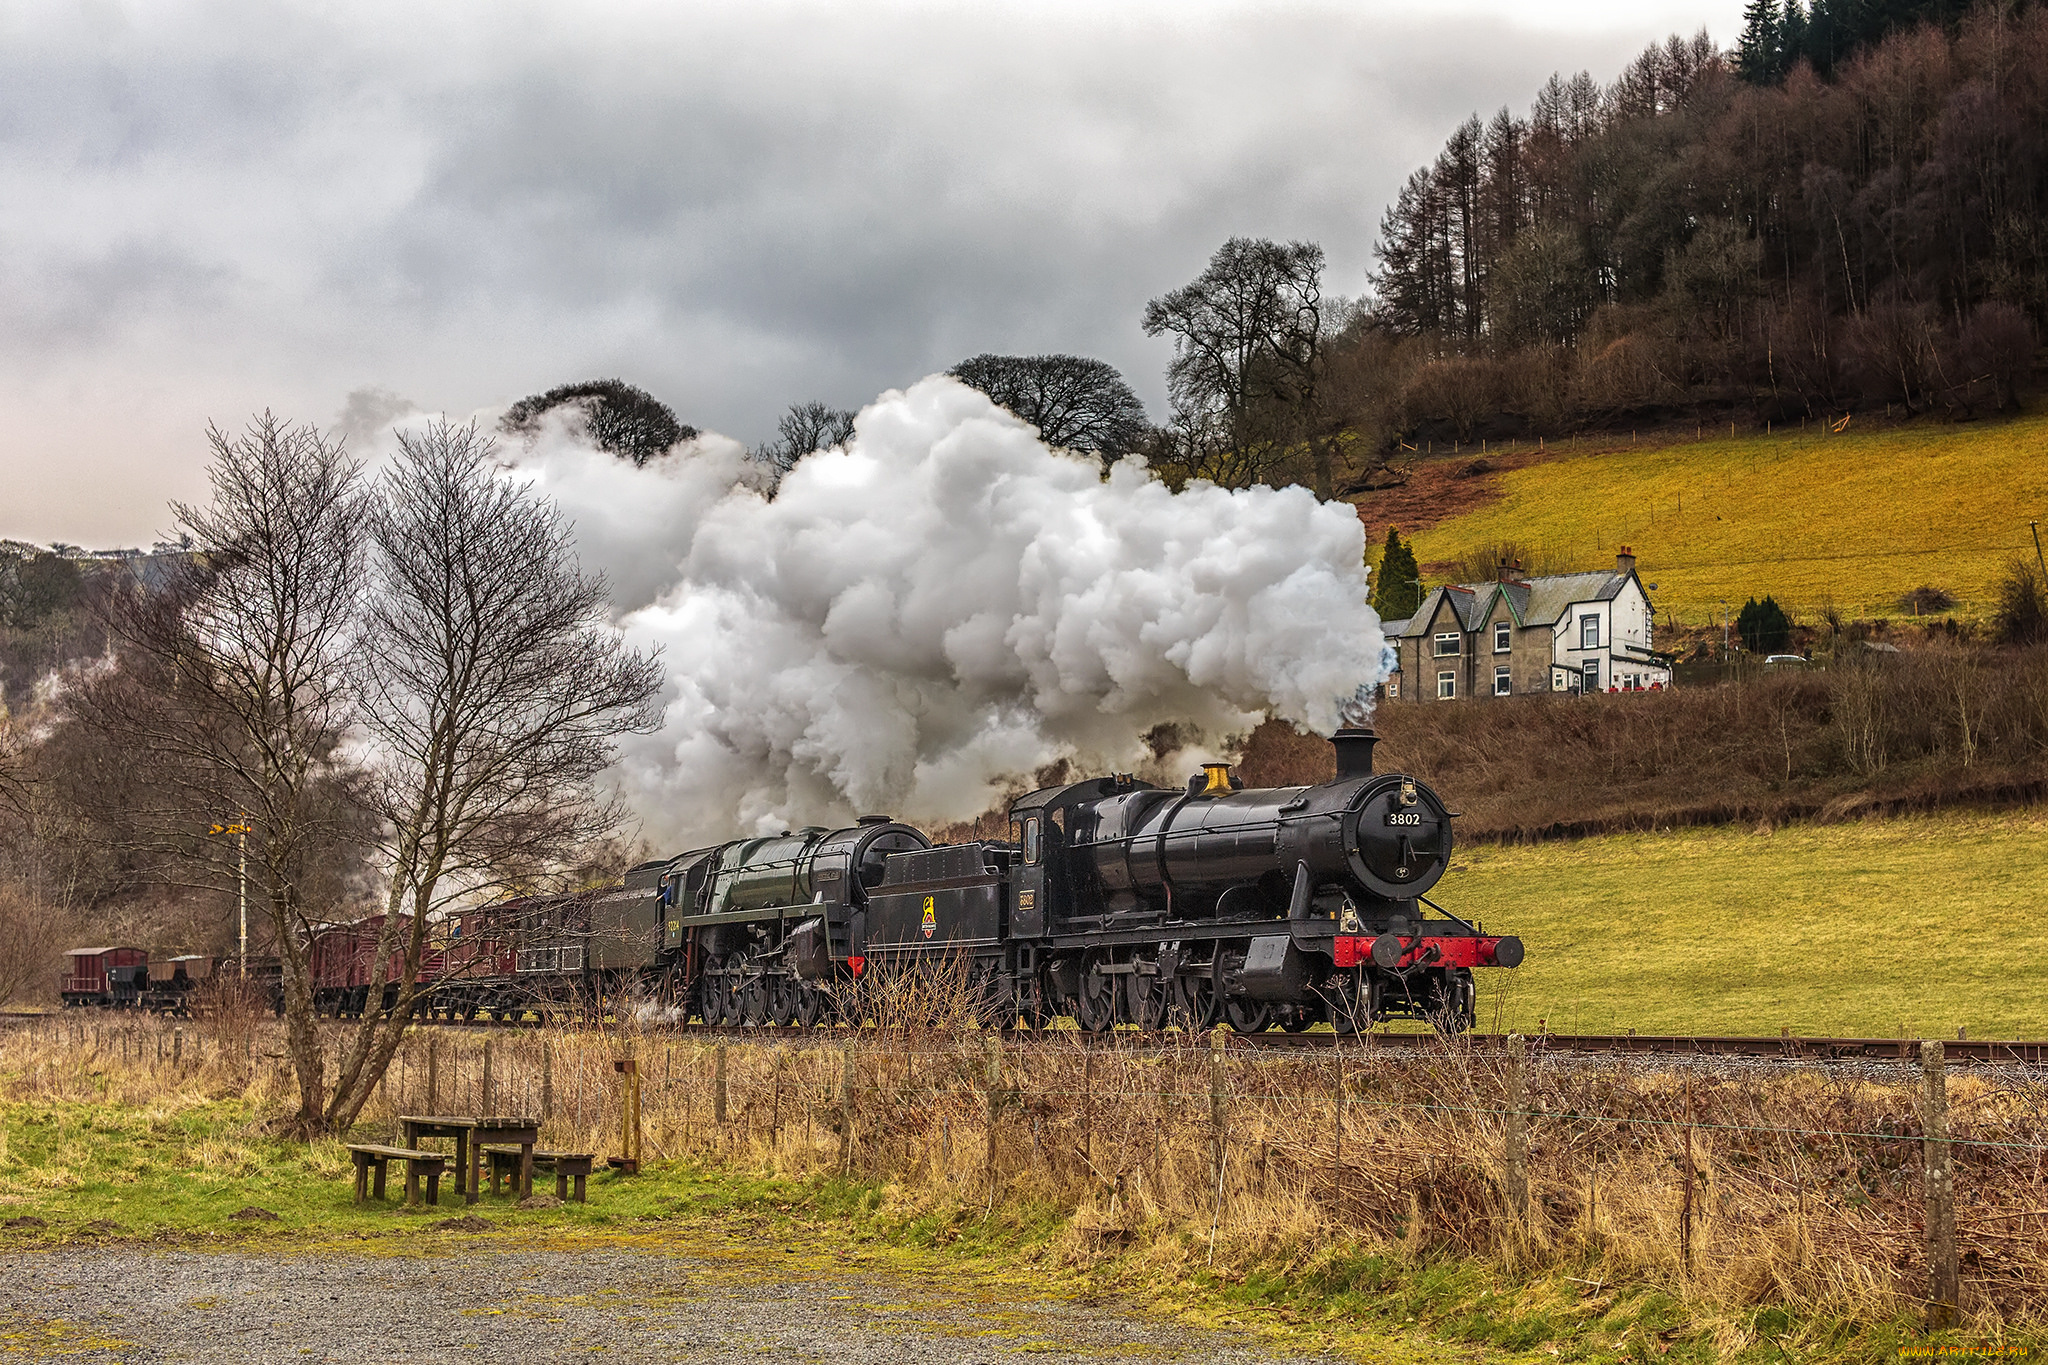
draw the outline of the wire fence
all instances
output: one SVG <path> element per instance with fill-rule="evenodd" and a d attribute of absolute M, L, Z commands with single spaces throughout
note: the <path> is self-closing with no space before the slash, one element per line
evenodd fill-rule
<path fill-rule="evenodd" d="M 1051 1201 L 1070 1212 L 1067 1235 L 1083 1255 L 1174 1239 L 1196 1257 L 1362 1244 L 1403 1256 L 1482 1256 L 1607 1279 L 1645 1279 L 1731 1305 L 1783 1300 L 1862 1313 L 1917 1308 L 1999 1324 L 2040 1320 L 2048 1274 L 2048 1083 L 2039 1069 L 2011 1066 L 1951 1078 L 1938 1063 L 1713 1070 L 1651 1058 L 1529 1058 L 1446 1043 L 1417 1052 L 1365 1048 L 1275 1053 L 1196 1034 L 1168 1048 L 1055 1033 L 1023 1045 L 983 1030 L 824 1029 L 799 1046 L 627 1028 L 410 1031 L 356 1132 L 395 1137 L 400 1113 L 524 1114 L 540 1120 L 543 1147 L 706 1163 L 800 1178 L 838 1174 L 885 1183 L 912 1208 Z M 59 1019 L 10 1032 L 0 1062 L 16 1090 L 60 1092 L 86 1075 L 134 1087 L 180 1080 L 281 1103 L 295 1092 L 279 1033 L 267 1023 L 239 1038 L 210 1036 L 203 1025 Z M 352 1026 L 327 1025 L 321 1041 L 330 1065 Z"/>

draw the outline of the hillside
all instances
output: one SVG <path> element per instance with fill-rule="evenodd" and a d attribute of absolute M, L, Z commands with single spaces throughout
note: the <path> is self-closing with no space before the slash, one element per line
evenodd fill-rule
<path fill-rule="evenodd" d="M 2014 970 L 2048 952 L 2048 932 L 2035 912 L 2039 887 L 2048 883 L 2048 818 L 2037 811 L 1998 816 L 1963 814 L 1780 829 L 1769 835 L 1731 828 L 1603 837 L 1564 844 L 1461 849 L 1436 895 L 1448 908 L 1525 939 L 1530 955 L 1517 973 L 1482 973 L 1481 1025 L 1514 1027 L 1532 1030 L 1542 1018 L 1553 1032 L 1725 1033 L 1894 1036 L 1903 1023 L 1909 1036 L 2038 1037 L 2048 1032 L 2048 1010 L 2030 973 Z M 1913 906 L 1912 923 L 1942 927 L 1933 933 L 1902 930 L 1898 910 Z"/>
<path fill-rule="evenodd" d="M 1720 604 L 1771 593 L 1798 615 L 1831 603 L 1848 616 L 1888 615 L 1901 595 L 1929 583 L 1957 597 L 1964 614 L 1980 614 L 1996 577 L 2015 554 L 2034 552 L 2027 521 L 2048 516 L 2048 417 L 2028 417 L 2008 422 L 1958 425 L 1923 423 L 1830 435 L 1823 428 L 1630 444 L 1628 439 L 1487 456 L 1489 471 L 1470 476 L 1474 452 L 1423 461 L 1408 488 L 1364 496 L 1358 507 L 1376 541 L 1390 518 L 1413 538 L 1426 581 L 1443 582 L 1454 561 L 1501 542 L 1519 546 L 1531 571 L 1609 565 L 1618 543 L 1634 547 L 1659 611 L 1696 625 L 1719 620 Z"/>

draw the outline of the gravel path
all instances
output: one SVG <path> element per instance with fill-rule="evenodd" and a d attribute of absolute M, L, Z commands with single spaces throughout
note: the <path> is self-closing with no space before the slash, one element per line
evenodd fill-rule
<path fill-rule="evenodd" d="M 418 1239 L 402 1252 L 299 1246 L 280 1250 L 220 1252 L 81 1245 L 0 1254 L 0 1359 L 64 1359 L 77 1361 L 422 1362 L 686 1361 L 843 1362 L 852 1365 L 921 1365 L 925 1362 L 1072 1361 L 1130 1358 L 1226 1365 L 1306 1365 L 1306 1358 L 1273 1355 L 1244 1338 L 1199 1331 L 1080 1301 L 1035 1298 L 1012 1280 L 977 1280 L 950 1270 L 926 1278 L 853 1256 L 832 1264 L 811 1264 L 800 1250 L 678 1228 L 676 1246 L 642 1235 L 600 1243 L 544 1245 L 500 1236 Z"/>

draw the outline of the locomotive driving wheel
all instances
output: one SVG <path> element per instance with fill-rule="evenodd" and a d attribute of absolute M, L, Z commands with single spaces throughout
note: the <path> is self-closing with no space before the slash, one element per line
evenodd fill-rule
<path fill-rule="evenodd" d="M 738 971 L 746 974 L 744 982 L 739 976 L 735 976 L 736 1005 L 740 1023 L 749 1026 L 762 1026 L 770 1021 L 770 987 L 768 978 L 750 963 L 742 963 Z"/>
<path fill-rule="evenodd" d="M 1212 970 L 1205 968 L 1180 972 L 1173 978 L 1170 996 L 1169 1023 L 1193 1032 L 1206 1032 L 1214 1027 L 1219 1013 L 1219 999 Z"/>
<path fill-rule="evenodd" d="M 1100 967 L 1108 964 L 1108 954 L 1098 950 L 1089 954 L 1082 964 L 1078 995 L 1075 1001 L 1075 1017 L 1080 1028 L 1085 1032 L 1098 1035 L 1110 1032 L 1116 1024 L 1118 990 L 1116 978 L 1099 971 Z"/>
<path fill-rule="evenodd" d="M 728 1014 L 729 997 L 725 958 L 715 956 L 707 960 L 702 979 L 702 1001 L 701 1012 L 704 1022 L 710 1026 L 719 1026 L 733 1021 Z"/>
<path fill-rule="evenodd" d="M 1227 948 L 1219 946 L 1212 968 L 1212 986 L 1219 1001 L 1221 1016 L 1233 1031 L 1241 1035 L 1253 1035 L 1267 1030 L 1273 1021 L 1273 1012 L 1270 1004 L 1232 995 L 1229 989 L 1233 975 L 1243 966 L 1246 954 L 1243 947 Z"/>
<path fill-rule="evenodd" d="M 781 1027 L 788 1027 L 795 1023 L 801 1008 L 802 989 L 800 984 L 794 977 L 778 975 L 770 979 L 769 988 L 770 1017 L 774 1024 Z"/>
<path fill-rule="evenodd" d="M 1170 985 L 1163 977 L 1132 972 L 1126 979 L 1128 987 L 1124 993 L 1125 1020 L 1144 1033 L 1161 1029 L 1167 1010 Z"/>

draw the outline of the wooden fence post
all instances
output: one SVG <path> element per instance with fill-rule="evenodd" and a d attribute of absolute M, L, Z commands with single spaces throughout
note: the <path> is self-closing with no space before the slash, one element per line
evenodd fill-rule
<path fill-rule="evenodd" d="M 623 1175 L 635 1175 L 640 1171 L 641 1151 L 640 1079 L 635 1058 L 614 1060 L 614 1069 L 622 1078 L 620 1109 L 621 1131 L 621 1155 L 616 1164 Z"/>
<path fill-rule="evenodd" d="M 552 1047 L 550 1042 L 544 1040 L 542 1045 L 541 1114 L 543 1123 L 551 1119 L 553 1102 L 552 1061 Z"/>
<path fill-rule="evenodd" d="M 722 1126 L 727 1122 L 728 1104 L 727 1059 L 727 1043 L 722 1038 L 714 1045 L 715 1061 L 713 1115 L 715 1123 Z"/>
<path fill-rule="evenodd" d="M 184 1034 L 182 1028 L 176 1028 L 173 1035 L 172 1058 L 173 1066 L 177 1067 L 181 1063 L 182 1057 Z"/>
<path fill-rule="evenodd" d="M 850 1040 L 844 1046 L 841 1082 L 840 1167 L 842 1174 L 849 1174 L 852 1168 L 855 1070 L 854 1043 Z"/>
<path fill-rule="evenodd" d="M 493 1062 L 493 1041 L 488 1037 L 483 1041 L 481 1067 L 479 1112 L 484 1115 L 495 1116 L 495 1105 Z"/>
<path fill-rule="evenodd" d="M 1521 1034 L 1511 1034 L 1508 1040 L 1507 1109 L 1505 1119 L 1505 1193 L 1518 1237 L 1526 1237 L 1528 1231 L 1529 1195 L 1527 1176 L 1527 1124 L 1525 1108 L 1526 1084 L 1526 1041 Z"/>
<path fill-rule="evenodd" d="M 430 1035 L 428 1042 L 427 1057 L 426 1103 L 425 1113 L 431 1115 L 439 1115 L 441 1111 L 439 1105 L 439 1040 L 437 1035 Z"/>
<path fill-rule="evenodd" d="M 1952 1327 L 1958 1321 L 1959 1277 L 1950 1145 L 1948 1135 L 1944 1047 L 1940 1040 L 1925 1040 L 1921 1045 L 1923 1080 L 1923 1145 L 1925 1212 L 1928 1270 L 1928 1325 L 1933 1328 Z"/>
<path fill-rule="evenodd" d="M 1693 1262 L 1693 1224 L 1695 1173 L 1693 1139 L 1694 1114 L 1691 1078 L 1688 1074 L 1685 1091 L 1684 1132 L 1683 1188 L 1680 1223 L 1680 1249 L 1682 1267 L 1689 1272 Z"/>

